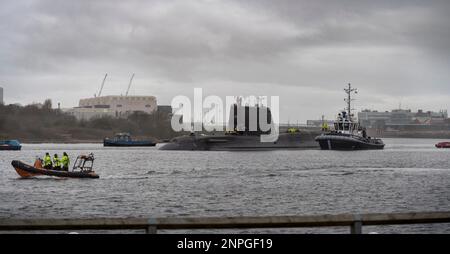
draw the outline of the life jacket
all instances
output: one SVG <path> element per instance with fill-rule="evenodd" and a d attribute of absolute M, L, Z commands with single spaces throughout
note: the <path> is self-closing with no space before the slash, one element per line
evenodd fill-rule
<path fill-rule="evenodd" d="M 68 167 L 70 163 L 69 157 L 65 155 L 63 155 L 61 159 L 61 162 L 64 167 Z"/>
<path fill-rule="evenodd" d="M 48 155 L 47 154 L 44 158 L 44 166 L 48 166 L 52 165 L 52 161 L 50 156 Z"/>
<path fill-rule="evenodd" d="M 53 160 L 54 167 L 60 167 L 61 165 L 61 163 L 58 157 L 54 157 Z"/>

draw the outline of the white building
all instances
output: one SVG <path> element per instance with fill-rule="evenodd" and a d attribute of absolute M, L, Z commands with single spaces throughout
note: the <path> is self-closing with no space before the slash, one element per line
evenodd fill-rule
<path fill-rule="evenodd" d="M 78 119 L 83 119 L 88 120 L 94 117 L 110 116 L 113 117 L 126 117 L 135 112 L 142 112 L 151 114 L 157 110 L 157 104 L 156 97 L 152 96 L 102 96 L 93 98 L 81 99 L 79 102 L 79 106 L 73 109 L 65 110 L 65 112 L 74 116 Z"/>

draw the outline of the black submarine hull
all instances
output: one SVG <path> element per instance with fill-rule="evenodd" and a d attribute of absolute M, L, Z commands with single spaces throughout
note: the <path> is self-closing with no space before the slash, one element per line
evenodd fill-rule
<path fill-rule="evenodd" d="M 261 142 L 260 136 L 254 135 L 187 135 L 174 138 L 170 143 L 163 144 L 157 149 L 162 150 L 170 150 L 219 151 L 248 151 L 288 149 L 319 149 L 319 145 L 315 142 L 314 137 L 318 134 L 311 132 L 301 132 L 299 133 L 280 133 L 277 141 L 273 142 Z"/>

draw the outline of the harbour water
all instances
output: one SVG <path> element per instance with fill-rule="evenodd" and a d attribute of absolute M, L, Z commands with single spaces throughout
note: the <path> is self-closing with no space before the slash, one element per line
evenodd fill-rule
<path fill-rule="evenodd" d="M 441 140 L 421 139 L 384 139 L 386 145 L 385 150 L 352 151 L 291 150 L 238 152 L 178 151 L 159 151 L 155 147 L 143 148 L 105 148 L 100 144 L 24 144 L 22 151 L 0 151 L 0 218 L 45 218 L 138 217 L 171 217 L 297 215 L 392 212 L 437 211 L 450 211 L 450 149 L 437 149 L 433 145 Z M 78 154 L 93 152 L 96 158 L 94 166 L 101 179 L 60 179 L 48 177 L 21 180 L 11 165 L 13 158 L 32 164 L 36 156 L 43 156 L 47 151 L 53 154 L 67 152 L 73 161 Z M 373 227 L 364 227 L 365 232 L 392 233 L 450 233 L 450 224 L 432 224 Z M 264 232 L 277 233 L 348 233 L 349 228 L 239 230 L 244 233 Z"/>

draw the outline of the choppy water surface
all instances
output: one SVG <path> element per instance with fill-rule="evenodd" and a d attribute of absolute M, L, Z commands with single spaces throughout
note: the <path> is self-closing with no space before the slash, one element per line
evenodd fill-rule
<path fill-rule="evenodd" d="M 297 215 L 390 212 L 431 211 L 450 211 L 450 149 L 438 149 L 433 146 L 439 140 L 419 139 L 385 139 L 386 150 L 350 152 L 311 150 L 247 152 L 160 151 L 155 148 L 103 148 L 101 144 L 25 144 L 22 151 L 0 151 L 0 217 L 31 218 L 77 217 L 114 217 L 147 216 L 151 217 Z M 31 179 L 20 179 L 10 163 L 13 158 L 32 163 L 36 155 L 43 156 L 46 151 L 61 154 L 65 150 L 73 161 L 77 154 L 93 152 L 96 158 L 95 167 L 101 179 L 58 179 L 50 177 L 42 177 Z M 450 224 L 433 224 L 429 225 L 370 227 L 366 230 L 384 233 L 450 233 Z M 326 229 L 276 229 L 260 231 L 247 230 L 243 232 L 270 232 L 274 233 L 293 232 L 348 232 L 348 228 L 330 228 Z"/>

